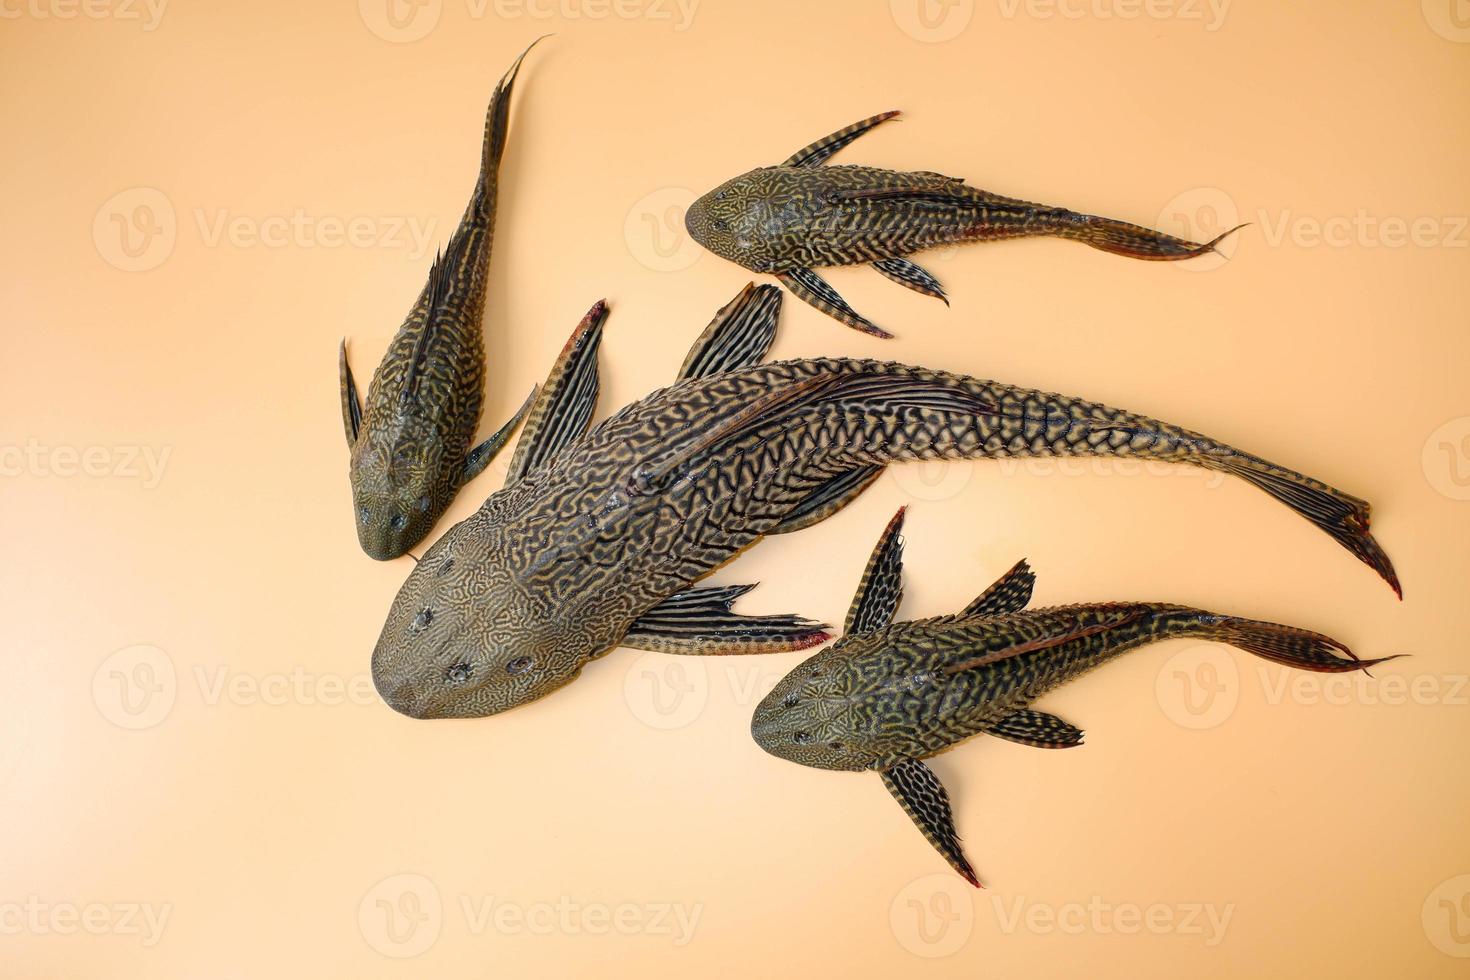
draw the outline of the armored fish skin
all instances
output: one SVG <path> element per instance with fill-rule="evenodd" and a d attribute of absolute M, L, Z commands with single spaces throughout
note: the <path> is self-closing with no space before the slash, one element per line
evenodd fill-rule
<path fill-rule="evenodd" d="M 813 270 L 820 267 L 870 263 L 885 276 L 920 293 L 946 299 L 936 278 L 903 257 L 922 250 L 957 243 L 1040 236 L 1073 239 L 1112 253 L 1148 260 L 1181 260 L 1211 252 L 1224 235 L 1202 245 L 1125 222 L 1002 196 L 966 185 L 962 180 L 927 171 L 900 172 L 865 166 L 823 165 L 830 155 L 898 112 L 877 115 L 825 137 L 778 165 L 758 168 L 725 182 L 696 200 L 686 213 L 686 230 L 705 248 L 752 271 L 774 275 L 801 298 L 850 326 L 880 336 L 889 335 L 846 304 Z"/>
<path fill-rule="evenodd" d="M 1338 641 L 1315 632 L 1165 603 L 1131 602 L 1063 606 L 1026 611 L 1036 577 L 1022 560 L 957 614 L 907 622 L 894 622 L 902 594 L 902 509 L 884 531 L 867 564 L 847 616 L 842 640 L 794 668 L 757 707 L 752 720 L 752 736 L 763 749 L 780 758 L 817 769 L 875 772 L 923 834 L 959 874 L 978 888 L 981 884 L 961 846 L 945 787 L 923 761 L 977 734 L 989 734 L 1034 747 L 1056 749 L 1081 745 L 1083 730 L 1030 705 L 1047 692 L 1131 650 L 1159 640 L 1187 637 L 1223 642 L 1284 665 L 1317 672 L 1362 671 L 1389 658 L 1362 662 Z"/>
<path fill-rule="evenodd" d="M 339 361 L 344 427 L 351 452 L 349 475 L 360 547 L 372 558 L 386 560 L 401 556 L 426 536 L 463 485 L 481 472 L 509 437 L 525 408 L 491 438 L 471 449 L 480 418 L 485 379 L 485 355 L 482 321 L 498 191 L 498 167 L 506 144 L 512 88 L 525 51 L 496 87 L 487 111 L 480 169 L 472 198 L 445 249 L 435 259 L 428 280 L 372 377 L 365 406 L 360 407 L 343 341 Z"/>
<path fill-rule="evenodd" d="M 679 382 L 623 409 L 503 489 L 437 541 L 413 570 L 394 601 L 373 656 L 373 675 L 381 696 L 396 710 L 418 717 L 490 715 L 541 697 L 573 680 L 588 662 L 622 643 L 635 621 L 797 514 L 813 495 L 856 470 L 903 460 L 1041 456 L 1124 456 L 1196 465 L 1242 476 L 1306 516 L 1396 585 L 1389 561 L 1368 532 L 1368 504 L 1325 485 L 1177 426 L 1088 401 L 900 364 L 865 360 L 819 359 L 758 364 Z"/>

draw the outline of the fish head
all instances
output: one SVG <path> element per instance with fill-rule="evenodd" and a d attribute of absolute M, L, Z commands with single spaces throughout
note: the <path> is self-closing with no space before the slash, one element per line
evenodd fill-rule
<path fill-rule="evenodd" d="M 781 215 L 772 194 L 773 175 L 778 168 L 760 168 L 729 180 L 700 197 L 690 205 L 685 214 L 685 227 L 692 238 L 708 251 L 755 272 L 776 272 L 785 267 L 777 260 L 770 243 L 780 235 Z"/>
<path fill-rule="evenodd" d="M 398 591 L 372 656 L 372 675 L 377 692 L 392 709 L 414 718 L 479 717 L 498 713 L 538 699 L 572 681 L 599 650 L 587 649 L 589 641 L 564 635 L 555 618 L 539 607 L 534 594 L 513 571 L 514 558 L 507 533 L 489 528 L 485 507 L 446 532 L 425 554 Z"/>
<path fill-rule="evenodd" d="M 758 705 L 751 721 L 752 738 L 769 754 L 809 767 L 829 770 L 862 771 L 877 768 L 881 762 L 852 728 L 851 698 L 855 677 L 849 658 L 847 637 L 803 662 L 786 675 Z"/>
<path fill-rule="evenodd" d="M 453 497 L 452 469 L 440 439 L 402 433 L 390 440 L 362 439 L 354 450 L 349 474 L 357 533 L 363 551 L 376 560 L 389 560 L 402 556 L 424 539 L 440 518 Z"/>

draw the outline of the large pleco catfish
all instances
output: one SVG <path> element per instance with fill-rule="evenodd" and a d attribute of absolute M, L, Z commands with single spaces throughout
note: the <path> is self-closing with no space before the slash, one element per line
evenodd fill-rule
<path fill-rule="evenodd" d="M 596 426 L 589 426 L 597 390 L 596 353 L 606 309 L 599 303 L 574 333 L 528 417 L 506 486 L 432 545 L 398 592 L 373 654 L 373 677 L 380 693 L 396 710 L 418 717 L 485 716 L 537 699 L 573 680 L 587 663 L 619 645 L 684 653 L 770 652 L 814 645 L 827 637 L 821 627 L 790 617 L 746 619 L 728 611 L 739 589 L 690 587 L 763 536 L 809 526 L 852 500 L 892 462 L 926 459 L 1112 456 L 1183 463 L 1240 476 L 1314 523 L 1398 588 L 1390 561 L 1370 535 L 1368 504 L 1312 479 L 1175 425 L 1081 399 L 917 367 L 869 360 L 821 359 L 760 363 L 773 335 L 780 291 L 748 288 L 718 315 L 695 346 L 678 383 L 631 404 Z"/>

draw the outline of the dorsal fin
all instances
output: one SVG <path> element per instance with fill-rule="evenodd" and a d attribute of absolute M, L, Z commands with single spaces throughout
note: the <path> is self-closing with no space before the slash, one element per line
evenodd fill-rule
<path fill-rule="evenodd" d="M 804 147 L 782 162 L 781 166 L 800 167 L 818 167 L 839 150 L 882 123 L 900 115 L 900 110 L 893 110 L 869 117 L 830 134 Z"/>
<path fill-rule="evenodd" d="M 413 347 L 400 392 L 400 399 L 404 402 L 410 401 L 417 395 L 417 388 L 436 327 L 436 312 L 444 306 L 448 296 L 452 277 L 449 273 L 450 263 L 444 250 L 437 250 L 423 294 L 422 313 L 423 321 Z"/>
<path fill-rule="evenodd" d="M 542 465 L 563 448 L 585 432 L 591 420 L 600 386 L 597 357 L 608 308 L 606 300 L 598 300 L 575 328 L 550 372 L 527 418 L 507 475 L 507 486 Z"/>
<path fill-rule="evenodd" d="M 1084 639 L 1117 628 L 1129 625 L 1149 615 L 1147 610 L 1137 610 L 1116 621 L 1072 628 L 1060 633 L 1029 640 L 985 653 L 941 668 L 938 673 L 942 675 L 949 675 L 1011 659 L 1022 655 L 1051 649 L 1073 641 Z"/>
<path fill-rule="evenodd" d="M 692 346 L 678 374 L 678 380 L 704 377 L 758 363 L 766 356 L 775 337 L 782 301 L 780 288 L 772 284 L 756 286 L 752 281 L 732 301 L 720 309 Z"/>
<path fill-rule="evenodd" d="M 961 611 L 956 618 L 966 618 L 1002 615 L 1022 611 L 1030 601 L 1035 583 L 1035 576 L 1026 560 L 1022 559 Z"/>
<path fill-rule="evenodd" d="M 902 527 L 907 507 L 901 507 L 888 523 L 869 557 L 844 624 L 844 635 L 850 635 L 874 632 L 891 624 L 902 597 L 902 562 L 903 548 Z"/>

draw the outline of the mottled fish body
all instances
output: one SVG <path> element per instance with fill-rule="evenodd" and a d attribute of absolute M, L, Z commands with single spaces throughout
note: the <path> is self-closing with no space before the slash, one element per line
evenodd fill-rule
<path fill-rule="evenodd" d="M 975 735 L 988 734 L 1035 747 L 1064 748 L 1082 744 L 1083 731 L 1030 705 L 1048 692 L 1132 650 L 1162 640 L 1185 637 L 1230 644 L 1277 663 L 1311 671 L 1342 672 L 1366 669 L 1383 660 L 1360 661 L 1338 641 L 1314 632 L 1166 603 L 1126 602 L 1027 609 L 1035 578 L 1023 561 L 958 614 L 914 621 L 893 620 L 902 595 L 902 510 L 885 531 L 864 572 L 841 640 L 794 668 L 756 708 L 751 726 L 755 741 L 775 756 L 818 769 L 877 772 L 926 837 L 970 883 L 980 884 L 959 846 L 945 789 L 923 761 Z"/>
<path fill-rule="evenodd" d="M 513 84 L 525 51 L 495 88 L 486 115 L 480 169 L 471 200 L 445 248 L 436 256 L 427 281 L 372 377 L 365 403 L 360 405 L 344 342 L 338 356 L 344 427 L 351 452 L 349 473 L 358 538 L 364 551 L 377 560 L 400 557 L 426 536 L 463 485 L 483 471 L 514 430 L 530 402 L 498 432 L 478 445 L 471 446 L 480 421 L 485 382 L 485 353 L 482 322 L 498 192 L 498 167 L 505 148 Z"/>
<path fill-rule="evenodd" d="M 757 168 L 728 181 L 696 200 L 686 213 L 686 227 L 694 239 L 709 250 L 752 271 L 776 275 L 794 294 L 849 326 L 883 337 L 889 334 L 853 310 L 814 268 L 871 263 L 881 274 L 909 288 L 945 300 L 939 281 L 905 257 L 923 250 L 951 244 L 1041 236 L 1069 238 L 1112 253 L 1148 260 L 1180 260 L 1212 252 L 1224 234 L 1207 243 L 1196 243 L 1130 223 L 994 194 L 965 184 L 963 180 L 928 171 L 902 172 L 864 166 L 823 165 L 837 150 L 898 113 L 889 111 L 844 128 L 802 149 L 780 165 Z"/>

